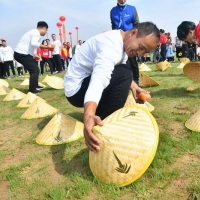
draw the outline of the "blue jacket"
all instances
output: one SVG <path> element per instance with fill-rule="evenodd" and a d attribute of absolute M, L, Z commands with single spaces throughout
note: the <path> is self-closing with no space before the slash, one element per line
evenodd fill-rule
<path fill-rule="evenodd" d="M 172 45 L 170 45 L 166 47 L 166 57 L 173 57 L 174 55 L 173 49 Z"/>
<path fill-rule="evenodd" d="M 118 4 L 117 5 L 117 6 L 112 8 L 112 10 L 110 12 L 110 16 L 113 30 L 118 29 L 122 29 L 120 30 L 126 31 L 131 30 L 139 21 L 137 11 L 135 7 L 130 5 L 126 5 L 123 7 Z"/>

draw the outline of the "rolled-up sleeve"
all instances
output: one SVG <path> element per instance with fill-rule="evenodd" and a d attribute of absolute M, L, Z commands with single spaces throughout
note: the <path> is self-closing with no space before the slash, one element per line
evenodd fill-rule
<path fill-rule="evenodd" d="M 40 46 L 40 41 L 39 43 L 40 39 L 40 35 L 36 32 L 34 32 L 31 38 L 31 45 L 37 48 L 41 47 Z"/>
<path fill-rule="evenodd" d="M 110 48 L 106 48 L 108 49 L 103 49 L 99 51 L 95 59 L 95 63 L 94 64 L 90 82 L 84 100 L 84 104 L 87 102 L 91 101 L 96 103 L 98 106 L 98 104 L 100 100 L 104 89 L 109 85 L 112 73 L 114 69 L 114 67 L 120 60 L 120 54 L 116 51 Z"/>

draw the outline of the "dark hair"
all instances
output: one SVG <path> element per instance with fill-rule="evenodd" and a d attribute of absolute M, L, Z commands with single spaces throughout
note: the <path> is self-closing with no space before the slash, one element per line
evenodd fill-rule
<path fill-rule="evenodd" d="M 47 23 L 43 21 L 39 21 L 37 24 L 37 28 L 41 28 L 46 27 L 48 30 L 48 24 Z"/>
<path fill-rule="evenodd" d="M 160 31 L 159 29 L 160 33 L 165 33 L 164 29 L 160 29 Z"/>
<path fill-rule="evenodd" d="M 187 21 L 183 21 L 177 28 L 177 35 L 180 40 L 185 40 L 187 36 L 188 35 L 190 30 L 195 30 L 196 26 L 194 22 Z"/>
<path fill-rule="evenodd" d="M 47 43 L 47 40 L 45 39 L 42 41 L 42 45 L 44 45 L 45 40 Z"/>
<path fill-rule="evenodd" d="M 137 37 L 145 36 L 153 34 L 154 35 L 158 38 L 159 41 L 160 37 L 160 34 L 159 30 L 155 24 L 151 22 L 141 22 L 143 23 L 139 23 L 133 28 L 135 29 L 139 30 L 138 31 Z"/>
<path fill-rule="evenodd" d="M 55 36 L 57 35 L 53 33 L 51 36 L 55 35 Z"/>
<path fill-rule="evenodd" d="M 50 41 L 50 39 L 46 39 L 46 41 Z"/>
<path fill-rule="evenodd" d="M 4 42 L 6 42 L 6 40 L 2 40 L 2 44 Z"/>

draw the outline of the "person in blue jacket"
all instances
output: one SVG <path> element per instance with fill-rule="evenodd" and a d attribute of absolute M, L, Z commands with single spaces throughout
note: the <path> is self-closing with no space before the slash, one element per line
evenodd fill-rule
<path fill-rule="evenodd" d="M 166 46 L 166 55 L 168 62 L 173 62 L 174 60 L 174 54 L 172 45 L 169 41 Z"/>
<path fill-rule="evenodd" d="M 126 1 L 127 0 L 118 0 L 117 6 L 113 7 L 110 12 L 110 17 L 112 26 L 112 30 L 120 29 L 124 31 L 128 31 L 132 29 L 139 23 L 139 19 L 137 11 L 135 7 L 127 4 Z M 127 64 L 129 64 L 130 65 L 133 72 L 133 79 L 135 82 L 135 83 L 139 85 L 139 73 L 138 64 L 135 57 L 131 58 L 128 58 Z"/>

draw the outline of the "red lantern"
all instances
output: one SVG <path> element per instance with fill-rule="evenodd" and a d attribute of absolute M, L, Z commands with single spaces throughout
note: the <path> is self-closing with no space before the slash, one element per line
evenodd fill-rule
<path fill-rule="evenodd" d="M 80 29 L 78 28 L 80 27 L 75 27 L 76 30 Z"/>
<path fill-rule="evenodd" d="M 64 16 L 62 16 L 59 18 L 62 23 L 64 23 L 66 19 Z"/>
<path fill-rule="evenodd" d="M 61 28 L 62 27 L 62 23 L 59 22 L 56 24 L 58 28 Z"/>
<path fill-rule="evenodd" d="M 67 33 L 70 35 L 72 35 L 72 32 Z"/>

